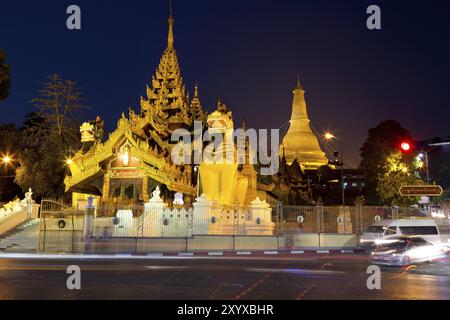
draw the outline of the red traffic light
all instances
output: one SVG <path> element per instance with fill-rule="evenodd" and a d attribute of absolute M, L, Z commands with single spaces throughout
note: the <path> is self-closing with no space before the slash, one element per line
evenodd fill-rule
<path fill-rule="evenodd" d="M 405 153 L 411 151 L 412 147 L 410 143 L 408 142 L 402 142 L 400 147 L 403 153 L 404 151 Z"/>

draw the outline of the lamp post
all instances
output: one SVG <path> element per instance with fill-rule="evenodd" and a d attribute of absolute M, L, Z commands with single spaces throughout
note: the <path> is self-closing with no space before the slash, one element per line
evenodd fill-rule
<path fill-rule="evenodd" d="M 5 176 L 2 176 L 2 178 L 11 178 L 15 176 L 8 176 L 9 170 L 9 163 L 10 165 L 13 161 L 13 160 L 10 155 L 5 155 L 1 160 L 5 167 Z"/>
<path fill-rule="evenodd" d="M 325 133 L 324 138 L 329 141 L 333 140 L 338 140 L 340 143 L 340 155 L 341 161 L 333 164 L 338 165 L 341 167 L 341 181 L 342 201 L 342 205 L 345 206 L 345 191 L 344 172 L 344 168 L 343 149 L 343 142 L 342 140 L 337 138 L 336 136 L 329 132 Z"/>
<path fill-rule="evenodd" d="M 450 142 L 445 142 L 441 143 L 436 143 L 427 145 L 430 147 L 430 148 L 426 150 L 422 150 L 422 154 L 419 154 L 419 158 L 421 158 L 425 157 L 426 175 L 426 180 L 427 184 L 430 184 L 430 180 L 429 161 L 429 152 L 430 152 L 438 147 L 448 145 L 450 145 Z"/>

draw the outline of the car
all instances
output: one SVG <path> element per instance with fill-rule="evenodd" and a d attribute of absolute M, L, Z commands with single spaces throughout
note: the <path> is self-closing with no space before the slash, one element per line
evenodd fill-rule
<path fill-rule="evenodd" d="M 441 241 L 439 230 L 434 220 L 418 219 L 401 219 L 397 220 L 384 220 L 372 225 L 367 229 L 363 233 L 360 237 L 360 245 L 364 248 L 370 249 L 377 245 L 384 243 L 387 240 L 400 236 L 419 236 L 431 243 L 439 244 Z"/>
<path fill-rule="evenodd" d="M 438 244 L 433 244 L 420 237 L 399 236 L 385 241 L 387 242 L 377 246 L 371 253 L 370 258 L 370 262 L 374 264 L 394 266 L 407 266 L 413 264 L 425 262 L 431 262 L 434 260 L 445 256 L 446 252 L 445 248 Z"/>

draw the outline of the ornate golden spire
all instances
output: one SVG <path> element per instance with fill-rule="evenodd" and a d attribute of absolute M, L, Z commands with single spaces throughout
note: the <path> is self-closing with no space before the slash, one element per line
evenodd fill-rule
<path fill-rule="evenodd" d="M 172 0 L 169 0 L 169 7 L 170 12 L 168 22 L 169 22 L 168 41 L 168 46 L 169 48 L 173 48 L 174 44 L 174 30 L 173 32 L 174 26 L 174 21 L 172 13 Z"/>
<path fill-rule="evenodd" d="M 172 12 L 172 5 L 170 0 L 168 46 L 164 51 L 152 80 L 151 86 L 147 86 L 147 99 L 141 98 L 141 113 L 145 119 L 145 126 L 149 125 L 146 131 L 152 133 L 152 138 L 156 134 L 164 139 L 168 137 L 172 131 L 185 125 L 187 126 L 191 124 L 191 120 L 189 112 L 189 105 L 187 93 L 183 81 L 176 51 L 174 47 L 173 27 L 174 23 Z"/>
<path fill-rule="evenodd" d="M 190 107 L 193 120 L 197 120 L 203 116 L 203 111 L 201 103 L 199 97 L 198 84 L 197 80 L 195 83 L 194 90 L 194 94 Z"/>

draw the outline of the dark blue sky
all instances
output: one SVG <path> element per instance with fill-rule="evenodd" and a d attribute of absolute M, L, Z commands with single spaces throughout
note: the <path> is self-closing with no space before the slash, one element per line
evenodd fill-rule
<path fill-rule="evenodd" d="M 450 136 L 450 41 L 450 12 L 447 1 L 414 1 L 312 0 L 183 1 L 173 0 L 175 21 L 175 43 L 186 85 L 192 93 L 194 80 L 199 80 L 201 99 L 206 110 L 215 110 L 218 95 L 232 109 L 237 125 L 244 114 L 249 126 L 257 128 L 278 128 L 290 120 L 292 92 L 299 72 L 306 92 L 310 116 L 317 130 L 331 129 L 344 140 L 346 153 L 353 163 L 358 163 L 359 148 L 367 136 L 367 130 L 383 120 L 396 119 L 418 139 Z M 92 111 L 87 111 L 83 119 L 94 118 L 97 114 L 105 118 L 108 129 L 113 129 L 121 113 L 131 107 L 139 111 L 139 97 L 143 95 L 166 45 L 167 31 L 168 1 L 39 0 L 31 1 L 3 1 L 0 13 L 0 47 L 7 51 L 12 74 L 12 91 L 9 99 L 0 104 L 1 122 L 22 123 L 25 113 L 34 110 L 30 101 L 47 75 L 57 73 L 75 81 L 81 86 Z M 382 31 L 369 31 L 366 27 L 366 10 L 369 4 L 378 4 L 382 10 Z M 66 8 L 71 4 L 80 5 L 82 12 L 82 31 L 69 31 L 66 27 Z"/>

